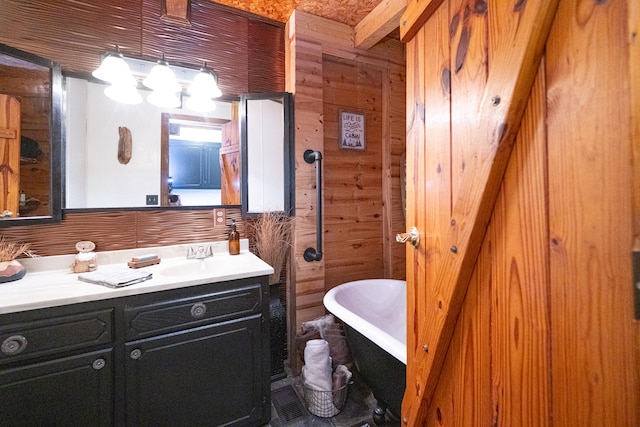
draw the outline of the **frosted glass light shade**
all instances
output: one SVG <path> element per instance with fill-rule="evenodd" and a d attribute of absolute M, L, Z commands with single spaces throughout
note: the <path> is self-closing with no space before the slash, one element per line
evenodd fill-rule
<path fill-rule="evenodd" d="M 152 68 L 148 76 L 143 81 L 144 85 L 154 90 L 161 90 L 174 93 L 179 92 L 183 89 L 176 80 L 174 73 L 169 67 L 166 61 L 161 60 Z"/>
<path fill-rule="evenodd" d="M 158 89 L 160 90 L 155 90 L 147 97 L 147 101 L 152 104 L 159 107 L 164 108 L 176 108 L 180 106 L 181 102 L 176 93 L 176 92 L 163 89 Z"/>
<path fill-rule="evenodd" d="M 93 76 L 101 80 L 114 84 L 127 84 L 135 86 L 137 84 L 131 73 L 128 65 L 120 54 L 114 53 L 116 54 L 110 54 L 103 59 L 99 68 L 92 72 Z"/>
<path fill-rule="evenodd" d="M 188 87 L 188 93 L 192 95 L 197 95 L 210 98 L 215 98 L 219 97 L 223 94 L 218 87 L 216 79 L 211 71 L 203 67 L 198 74 L 194 77 L 192 84 Z"/>
<path fill-rule="evenodd" d="M 209 97 L 204 96 L 200 95 L 193 95 L 186 101 L 186 107 L 191 110 L 197 112 L 205 113 L 206 112 L 214 111 L 216 108 L 215 102 Z"/>
<path fill-rule="evenodd" d="M 118 102 L 126 104 L 138 104 L 142 102 L 142 97 L 136 89 L 135 87 L 128 84 L 118 83 L 108 86 L 104 91 L 105 95 L 111 99 Z"/>

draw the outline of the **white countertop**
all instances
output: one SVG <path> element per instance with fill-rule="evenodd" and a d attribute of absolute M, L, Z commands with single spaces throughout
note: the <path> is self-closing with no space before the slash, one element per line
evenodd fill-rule
<path fill-rule="evenodd" d="M 103 272 L 128 269 L 127 263 L 132 257 L 156 253 L 161 259 L 161 263 L 140 269 L 153 273 L 152 279 L 136 284 L 115 289 L 78 280 L 78 274 L 72 272 L 70 267 L 76 255 L 66 255 L 46 257 L 18 259 L 28 272 L 23 278 L 12 282 L 0 283 L 0 314 L 92 301 L 199 285 L 209 283 L 273 274 L 273 268 L 249 251 L 247 239 L 241 239 L 241 254 L 232 256 L 228 254 L 226 241 L 197 243 L 182 245 L 104 252 L 97 252 L 98 270 Z M 171 268 L 185 264 L 188 247 L 198 246 L 211 245 L 214 255 L 206 260 L 210 268 L 208 273 L 198 273 L 182 275 L 169 274 Z"/>

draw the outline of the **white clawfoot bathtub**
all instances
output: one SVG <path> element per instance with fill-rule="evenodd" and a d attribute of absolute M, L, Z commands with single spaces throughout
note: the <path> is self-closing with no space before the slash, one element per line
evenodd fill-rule
<path fill-rule="evenodd" d="M 383 279 L 369 279 L 349 282 L 335 287 L 326 293 L 323 300 L 325 308 L 342 321 L 345 327 L 348 343 L 358 371 L 369 386 L 378 402 L 378 406 L 374 411 L 374 420 L 383 418 L 387 407 L 399 416 L 405 385 L 406 359 L 406 282 L 401 280 Z"/>

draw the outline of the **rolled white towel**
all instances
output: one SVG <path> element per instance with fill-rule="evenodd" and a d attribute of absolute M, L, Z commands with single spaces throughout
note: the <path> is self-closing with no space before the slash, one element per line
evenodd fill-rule
<path fill-rule="evenodd" d="M 332 390 L 332 366 L 328 342 L 322 339 L 316 339 L 307 341 L 304 352 L 305 365 L 303 369 L 304 382 L 311 388 L 315 390 L 326 391 Z"/>

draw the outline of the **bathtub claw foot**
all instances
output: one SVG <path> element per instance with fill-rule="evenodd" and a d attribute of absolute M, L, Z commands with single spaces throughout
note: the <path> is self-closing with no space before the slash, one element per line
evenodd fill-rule
<path fill-rule="evenodd" d="M 385 425 L 385 417 L 387 409 L 387 405 L 383 402 L 377 401 L 377 404 L 373 411 L 373 419 L 377 426 L 381 426 Z"/>

